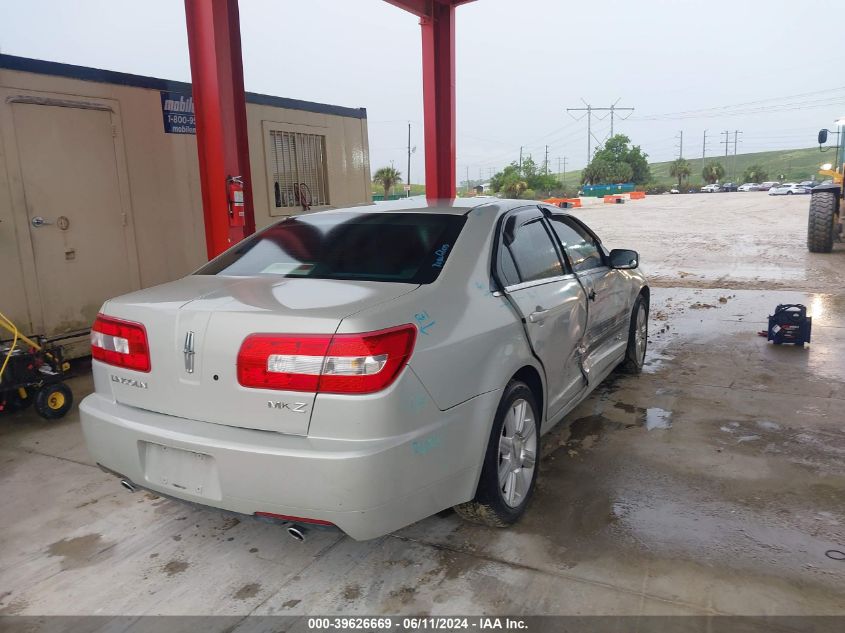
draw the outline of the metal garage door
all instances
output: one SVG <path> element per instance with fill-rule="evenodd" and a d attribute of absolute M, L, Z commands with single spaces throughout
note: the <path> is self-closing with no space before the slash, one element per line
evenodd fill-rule
<path fill-rule="evenodd" d="M 116 157 L 116 139 L 118 132 L 110 108 L 69 102 L 37 103 L 23 101 L 12 103 L 16 139 L 26 205 L 27 218 L 34 256 L 43 330 L 49 333 L 69 332 L 89 327 L 104 300 L 139 287 L 134 240 L 129 230 L 128 209 L 123 209 L 120 179 L 125 176 Z"/>

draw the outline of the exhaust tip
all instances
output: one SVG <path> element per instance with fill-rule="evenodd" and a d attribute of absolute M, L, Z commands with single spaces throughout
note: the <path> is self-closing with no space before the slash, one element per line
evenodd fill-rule
<path fill-rule="evenodd" d="M 308 533 L 307 529 L 301 526 L 297 525 L 293 525 L 287 528 L 288 534 L 293 538 L 298 541 L 303 542 L 305 541 Z"/>
<path fill-rule="evenodd" d="M 123 478 L 120 481 L 120 485 L 129 491 L 133 493 L 137 491 L 138 489 L 130 480 Z"/>

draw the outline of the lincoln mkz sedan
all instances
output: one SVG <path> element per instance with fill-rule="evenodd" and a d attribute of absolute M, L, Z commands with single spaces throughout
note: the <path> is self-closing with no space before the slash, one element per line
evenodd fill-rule
<path fill-rule="evenodd" d="M 320 212 L 287 218 L 242 241 L 186 278 L 106 301 L 91 333 L 95 390 L 80 405 L 84 435 L 92 458 L 130 490 L 141 488 L 194 503 L 283 522 L 296 537 L 310 524 L 336 527 L 358 540 L 380 536 L 453 506 L 463 518 L 495 526 L 511 525 L 525 512 L 537 480 L 540 439 L 616 368 L 639 373 L 646 353 L 649 291 L 634 250 L 606 250 L 597 236 L 578 219 L 546 204 L 485 198 L 426 204 L 412 201 Z"/>

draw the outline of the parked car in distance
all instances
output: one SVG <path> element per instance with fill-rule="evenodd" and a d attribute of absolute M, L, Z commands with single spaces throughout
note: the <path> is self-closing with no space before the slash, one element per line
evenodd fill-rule
<path fill-rule="evenodd" d="M 539 469 L 540 439 L 616 368 L 636 374 L 642 370 L 647 344 L 650 293 L 635 250 L 608 249 L 582 221 L 550 205 L 530 201 L 468 198 L 430 203 L 417 199 L 288 217 L 245 239 L 185 278 L 106 301 L 91 330 L 94 390 L 79 406 L 89 455 L 130 490 L 141 488 L 194 503 L 279 521 L 296 537 L 308 524 L 337 527 L 357 540 L 375 538 L 453 506 L 466 519 L 501 527 L 517 522 L 531 500 Z"/>
<path fill-rule="evenodd" d="M 782 195 L 805 194 L 809 194 L 811 190 L 796 183 L 784 183 L 773 187 L 768 191 L 769 195 Z"/>
<path fill-rule="evenodd" d="M 812 181 L 803 181 L 799 183 L 799 186 L 803 187 L 809 190 L 810 189 L 814 188 L 819 183 L 811 180 Z"/>
<path fill-rule="evenodd" d="M 680 192 L 679 188 L 673 187 L 669 190 L 670 195 L 671 194 L 679 194 Z"/>
<path fill-rule="evenodd" d="M 758 183 L 744 183 L 737 188 L 737 191 L 741 192 L 758 191 L 760 186 Z"/>
<path fill-rule="evenodd" d="M 709 184 L 701 187 L 700 191 L 704 193 L 713 193 L 721 191 L 721 187 L 718 183 Z"/>
<path fill-rule="evenodd" d="M 725 182 L 727 183 L 722 183 L 720 191 L 725 192 L 736 192 L 738 188 L 736 184 L 731 182 Z"/>
<path fill-rule="evenodd" d="M 772 187 L 777 186 L 781 183 L 774 181 L 767 181 L 759 184 L 759 190 L 763 191 L 767 191 L 771 189 Z"/>

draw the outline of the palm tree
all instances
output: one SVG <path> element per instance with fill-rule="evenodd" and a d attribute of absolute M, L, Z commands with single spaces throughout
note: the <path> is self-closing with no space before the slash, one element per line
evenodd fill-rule
<path fill-rule="evenodd" d="M 745 170 L 744 177 L 745 182 L 754 183 L 760 183 L 766 181 L 768 178 L 768 173 L 763 167 L 758 164 L 753 164 Z"/>
<path fill-rule="evenodd" d="M 671 164 L 670 171 L 670 175 L 678 179 L 678 189 L 682 190 L 682 181 L 688 178 L 691 172 L 690 162 L 683 158 L 679 158 Z"/>
<path fill-rule="evenodd" d="M 721 180 L 725 173 L 724 167 L 719 162 L 709 162 L 704 168 L 702 172 L 702 177 L 708 184 L 712 184 Z"/>
<path fill-rule="evenodd" d="M 394 185 L 402 182 L 401 173 L 393 167 L 382 167 L 376 171 L 373 177 L 373 182 L 382 186 L 384 190 L 384 196 L 386 200 Z"/>

